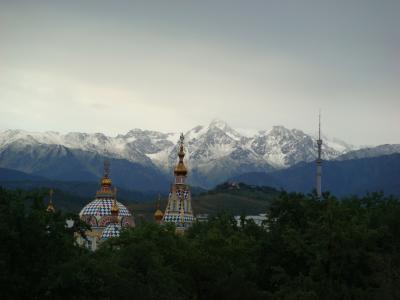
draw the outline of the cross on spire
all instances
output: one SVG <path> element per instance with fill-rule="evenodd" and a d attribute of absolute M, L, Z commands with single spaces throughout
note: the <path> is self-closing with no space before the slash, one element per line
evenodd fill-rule
<path fill-rule="evenodd" d="M 104 177 L 107 177 L 108 179 L 110 172 L 110 161 L 108 159 L 104 159 Z"/>

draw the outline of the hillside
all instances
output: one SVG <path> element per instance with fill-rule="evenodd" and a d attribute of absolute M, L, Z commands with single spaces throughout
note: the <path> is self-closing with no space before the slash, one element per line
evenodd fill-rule
<path fill-rule="evenodd" d="M 58 188 L 58 189 L 72 193 L 82 197 L 92 197 L 99 186 L 99 179 L 90 181 L 72 181 L 52 180 L 42 177 L 15 170 L 3 168 L 0 168 L 0 186 L 12 189 L 16 189 L 18 188 L 26 190 L 30 190 L 35 188 L 46 187 Z M 160 192 L 152 191 L 141 191 L 123 188 L 113 179 L 113 183 L 118 189 L 118 196 L 121 198 L 137 201 L 145 201 L 154 200 Z M 191 186 L 192 194 L 199 194 L 205 192 L 206 190 L 200 187 L 195 186 Z M 167 195 L 167 192 L 161 192 L 161 195 Z"/>
<path fill-rule="evenodd" d="M 49 144 L 27 144 L 20 141 L 16 141 L 7 145 L 7 147 L 0 149 L 0 165 L 4 168 L 16 170 L 32 175 L 46 178 L 50 180 L 63 181 L 73 181 L 92 182 L 100 179 L 103 171 L 103 162 L 106 157 L 97 153 L 84 150 L 74 149 L 70 149 L 64 146 Z M 118 158 L 108 158 L 111 164 L 111 170 L 115 184 L 126 189 L 145 191 L 151 191 L 166 190 L 168 187 L 168 180 L 153 164 L 145 165 Z"/>
<path fill-rule="evenodd" d="M 256 214 L 263 213 L 269 205 L 271 199 L 277 196 L 279 192 L 272 188 L 266 187 L 250 186 L 242 183 L 234 185 L 228 183 L 224 183 L 209 191 L 201 193 L 192 197 L 192 203 L 195 214 L 215 214 L 219 212 L 228 212 L 235 215 L 246 214 Z M 28 181 L 24 190 L 31 191 L 36 191 L 41 193 L 46 196 L 50 187 L 54 189 L 53 201 L 56 208 L 64 211 L 78 213 L 82 208 L 86 204 L 93 199 L 95 191 L 88 196 L 86 194 L 86 190 L 92 189 L 96 190 L 98 186 L 93 183 L 87 186 L 87 183 L 74 183 L 58 182 L 59 186 L 64 187 L 70 187 L 70 191 L 63 190 L 58 188 L 55 182 L 40 185 L 36 185 Z M 153 214 L 156 208 L 156 195 L 145 195 L 146 199 L 140 198 L 135 199 L 129 197 L 128 191 L 125 191 L 125 197 L 120 196 L 119 201 L 123 202 L 134 214 L 137 222 L 148 221 L 153 221 Z M 167 203 L 167 196 L 162 196 L 161 209 L 164 210 Z M 3 181 L 0 186 L 9 188 L 17 182 L 9 182 L 9 186 L 5 186 Z M 47 195 L 45 200 L 48 201 Z M 76 185 L 74 188 L 72 184 Z"/>
<path fill-rule="evenodd" d="M 192 197 L 192 204 L 195 215 L 202 214 L 208 214 L 212 215 L 221 212 L 228 212 L 235 215 L 247 214 L 247 215 L 264 213 L 271 200 L 279 194 L 278 190 L 268 187 L 251 186 L 243 183 L 236 184 L 228 183 L 224 183 L 209 191 L 208 191 Z M 156 208 L 156 201 L 153 202 L 128 204 L 129 208 L 133 210 L 137 219 L 141 219 L 149 221 L 153 219 L 153 214 Z M 164 210 L 168 201 L 164 197 L 161 203 L 161 209 Z"/>
<path fill-rule="evenodd" d="M 235 215 L 246 214 L 256 214 L 263 213 L 268 206 L 271 199 L 277 196 L 280 193 L 275 189 L 268 187 L 252 186 L 241 183 L 237 184 L 231 183 L 223 183 L 214 189 L 193 198 L 192 204 L 194 210 L 197 214 L 201 213 L 214 214 L 219 211 L 224 211 L 229 212 Z"/>
<path fill-rule="evenodd" d="M 344 196 L 352 194 L 362 195 L 368 192 L 383 191 L 387 194 L 400 195 L 400 154 L 394 154 L 385 156 L 339 161 L 324 161 L 323 164 L 322 186 L 324 191 L 329 191 L 336 196 Z M 292 191 L 307 193 L 312 191 L 315 186 L 315 174 L 316 170 L 315 163 L 302 163 L 284 170 L 269 173 L 255 172 L 245 174 L 232 178 L 233 181 L 256 185 L 265 185 Z"/>
<path fill-rule="evenodd" d="M 0 182 L 22 181 L 30 181 L 35 182 L 47 180 L 45 178 L 38 176 L 37 176 L 23 172 L 11 169 L 4 168 L 0 168 Z"/>

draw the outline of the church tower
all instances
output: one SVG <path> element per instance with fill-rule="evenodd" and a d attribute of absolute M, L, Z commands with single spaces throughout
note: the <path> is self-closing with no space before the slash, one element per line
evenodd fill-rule
<path fill-rule="evenodd" d="M 182 233 L 189 228 L 192 224 L 194 220 L 191 203 L 191 199 L 190 186 L 186 184 L 187 175 L 188 171 L 183 161 L 185 155 L 184 148 L 184 137 L 181 133 L 179 145 L 179 150 L 178 154 L 179 160 L 174 170 L 175 182 L 171 185 L 171 189 L 169 195 L 168 203 L 163 218 L 163 223 L 174 223 L 176 227 L 176 233 Z"/>
<path fill-rule="evenodd" d="M 322 195 L 322 189 L 321 185 L 322 175 L 322 160 L 321 156 L 322 152 L 322 148 L 321 129 L 321 114 L 319 114 L 319 130 L 317 143 L 318 149 L 318 156 L 316 162 L 317 167 L 316 182 L 316 190 L 318 199 L 321 199 Z"/>

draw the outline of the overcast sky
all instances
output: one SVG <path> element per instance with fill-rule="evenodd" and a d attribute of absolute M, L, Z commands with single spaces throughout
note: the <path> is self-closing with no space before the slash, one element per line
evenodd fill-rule
<path fill-rule="evenodd" d="M 36 131 L 54 130 L 64 132 L 70 131 L 101 132 L 111 135 L 138 128 L 166 131 L 185 131 L 199 124 L 205 124 L 216 118 L 225 120 L 233 127 L 249 130 L 269 129 L 274 125 L 282 125 L 312 133 L 316 131 L 318 110 L 322 109 L 324 133 L 358 145 L 390 143 L 400 143 L 400 1 L 325 1 L 321 0 L 309 1 L 233 1 L 148 1 L 4 1 L 0 0 L 0 130 L 15 128 Z"/>

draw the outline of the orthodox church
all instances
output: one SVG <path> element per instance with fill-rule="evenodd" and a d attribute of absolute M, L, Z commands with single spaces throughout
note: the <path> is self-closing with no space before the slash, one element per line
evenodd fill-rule
<path fill-rule="evenodd" d="M 128 227 L 134 227 L 135 224 L 133 216 L 123 204 L 117 201 L 116 196 L 116 189 L 112 187 L 112 181 L 109 175 L 109 162 L 105 160 L 104 167 L 104 174 L 101 183 L 100 189 L 97 191 L 95 199 L 84 207 L 79 214 L 80 218 L 88 224 L 90 225 L 92 230 L 86 232 L 86 239 L 80 236 L 77 239 L 78 244 L 83 245 L 92 250 L 96 250 L 99 244 L 107 238 L 112 237 L 119 236 L 121 229 Z"/>
<path fill-rule="evenodd" d="M 134 218 L 125 206 L 116 200 L 116 190 L 112 185 L 112 181 L 109 175 L 109 162 L 105 160 L 104 167 L 104 174 L 101 180 L 100 189 L 97 191 L 95 199 L 85 206 L 79 214 L 80 218 L 85 222 L 91 226 L 91 230 L 86 232 L 86 239 L 79 235 L 77 239 L 78 244 L 85 246 L 92 250 L 96 250 L 101 242 L 110 237 L 114 237 L 119 236 L 121 229 L 135 226 Z M 190 186 L 186 182 L 188 172 L 183 160 L 185 156 L 184 145 L 184 137 L 181 133 L 178 156 L 179 160 L 174 170 L 175 181 L 171 186 L 167 206 L 164 214 L 160 208 L 160 198 L 157 209 L 154 215 L 155 221 L 160 224 L 171 223 L 175 224 L 177 233 L 182 234 L 191 226 L 194 221 L 194 216 L 192 211 Z M 53 204 L 50 202 L 49 207 Z"/>
<path fill-rule="evenodd" d="M 190 186 L 186 182 L 188 172 L 183 160 L 185 155 L 184 148 L 184 137 L 181 133 L 180 139 L 178 156 L 179 160 L 174 170 L 175 182 L 171 186 L 168 201 L 165 212 L 162 217 L 161 223 L 174 223 L 176 227 L 176 231 L 178 234 L 183 233 L 194 223 L 194 217 L 191 202 L 191 197 Z M 161 215 L 159 209 L 155 212 L 155 219 L 160 218 Z"/>

